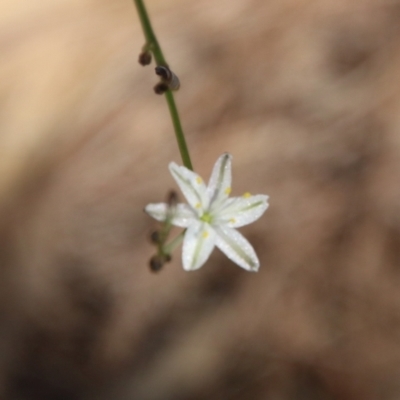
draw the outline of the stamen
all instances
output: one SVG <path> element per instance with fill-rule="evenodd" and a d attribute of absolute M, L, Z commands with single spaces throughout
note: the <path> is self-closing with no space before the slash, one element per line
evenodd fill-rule
<path fill-rule="evenodd" d="M 248 198 L 252 196 L 251 193 L 247 192 L 246 191 L 243 195 L 244 198 Z"/>
<path fill-rule="evenodd" d="M 195 206 L 196 209 L 200 209 L 201 207 L 201 203 L 197 203 Z"/>
<path fill-rule="evenodd" d="M 208 231 L 204 231 L 202 236 L 203 236 L 204 239 L 208 237 L 209 236 L 209 232 Z"/>
<path fill-rule="evenodd" d="M 199 185 L 200 184 L 203 182 L 202 178 L 198 177 L 197 176 L 196 181 Z"/>
<path fill-rule="evenodd" d="M 227 187 L 225 190 L 225 194 L 228 195 L 230 194 L 232 189 L 230 188 L 232 187 Z"/>
<path fill-rule="evenodd" d="M 230 223 L 235 223 L 236 221 L 236 219 L 234 218 L 232 218 L 230 219 L 229 220 Z"/>

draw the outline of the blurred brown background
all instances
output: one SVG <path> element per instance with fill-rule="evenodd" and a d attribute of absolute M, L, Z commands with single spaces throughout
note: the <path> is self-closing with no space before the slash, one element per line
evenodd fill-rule
<path fill-rule="evenodd" d="M 175 185 L 166 168 L 170 161 L 180 161 L 165 100 L 151 91 L 157 80 L 152 66 L 143 68 L 136 61 L 144 40 L 133 3 L 129 0 L 2 0 L 0 8 L 0 397 L 6 399 L 270 400 L 400 400 L 400 0 L 148 0 L 148 8 L 165 54 L 183 84 L 176 97 L 196 170 L 206 178 L 218 156 L 226 150 L 233 154 L 234 196 L 247 191 L 271 195 L 271 207 L 260 221 L 241 230 L 255 246 L 261 261 L 260 273 L 252 274 L 239 269 L 216 250 L 204 268 L 192 273 L 183 272 L 178 254 L 158 275 L 150 273 L 147 263 L 154 250 L 147 237 L 156 224 L 141 211 L 147 203 L 161 201 Z"/>

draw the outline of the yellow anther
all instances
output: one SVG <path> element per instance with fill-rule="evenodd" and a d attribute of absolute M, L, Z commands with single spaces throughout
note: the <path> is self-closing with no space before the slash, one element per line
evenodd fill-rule
<path fill-rule="evenodd" d="M 230 219 L 229 220 L 230 223 L 235 223 L 236 221 L 236 219 L 234 218 L 232 218 Z"/>
<path fill-rule="evenodd" d="M 195 206 L 196 209 L 200 209 L 201 207 L 201 203 L 197 203 Z"/>
<path fill-rule="evenodd" d="M 232 187 L 227 187 L 224 192 L 225 192 L 226 195 L 229 195 L 230 194 L 232 189 L 230 188 Z"/>
<path fill-rule="evenodd" d="M 202 178 L 198 176 L 196 179 L 196 181 L 199 185 L 200 184 L 203 182 Z"/>
<path fill-rule="evenodd" d="M 243 195 L 244 198 L 248 198 L 252 196 L 251 193 L 247 192 L 246 191 Z"/>
<path fill-rule="evenodd" d="M 209 236 L 209 232 L 208 231 L 204 231 L 202 235 L 204 239 L 208 237 Z"/>

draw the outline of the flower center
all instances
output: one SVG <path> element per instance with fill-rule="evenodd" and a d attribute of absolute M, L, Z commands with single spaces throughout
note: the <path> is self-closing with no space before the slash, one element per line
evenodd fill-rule
<path fill-rule="evenodd" d="M 212 220 L 212 215 L 210 213 L 206 212 L 200 217 L 200 221 L 201 220 L 204 222 L 211 224 Z"/>

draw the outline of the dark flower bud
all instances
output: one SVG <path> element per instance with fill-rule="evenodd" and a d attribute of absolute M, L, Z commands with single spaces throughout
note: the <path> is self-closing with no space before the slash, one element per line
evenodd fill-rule
<path fill-rule="evenodd" d="M 153 231 L 150 235 L 150 239 L 153 244 L 159 244 L 160 242 L 160 232 L 158 231 Z"/>
<path fill-rule="evenodd" d="M 178 90 L 180 86 L 180 82 L 178 77 L 166 66 L 157 66 L 155 69 L 156 74 L 161 77 L 163 83 L 167 84 L 168 88 L 171 90 Z"/>
<path fill-rule="evenodd" d="M 177 205 L 178 201 L 178 195 L 176 191 L 172 190 L 168 193 L 167 201 L 167 205 L 168 203 L 169 207 L 175 207 Z"/>
<path fill-rule="evenodd" d="M 158 256 L 160 255 L 154 255 L 150 260 L 149 265 L 150 269 L 152 272 L 156 272 L 160 271 L 163 267 L 165 262 L 164 257 Z"/>
<path fill-rule="evenodd" d="M 154 88 L 154 92 L 157 94 L 164 94 L 169 88 L 167 84 L 163 82 L 159 82 Z"/>
<path fill-rule="evenodd" d="M 145 66 L 150 64 L 152 59 L 152 56 L 150 52 L 148 51 L 143 51 L 143 52 L 139 54 L 139 56 L 138 61 L 140 65 Z"/>

